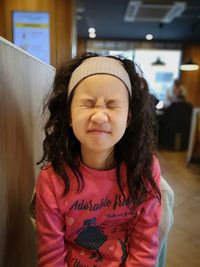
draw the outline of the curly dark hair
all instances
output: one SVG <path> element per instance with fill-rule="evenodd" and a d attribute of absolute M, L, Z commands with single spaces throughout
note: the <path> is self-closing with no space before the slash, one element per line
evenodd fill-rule
<path fill-rule="evenodd" d="M 127 128 L 121 140 L 115 145 L 114 154 L 114 159 L 116 163 L 117 182 L 122 193 L 124 195 L 120 177 L 120 167 L 122 162 L 125 162 L 127 166 L 127 177 L 130 195 L 134 204 L 137 206 L 146 200 L 149 190 L 149 186 L 153 189 L 154 195 L 160 200 L 161 197 L 160 192 L 152 176 L 152 170 L 153 156 L 156 152 L 157 136 L 157 126 L 155 114 L 155 105 L 152 97 L 149 92 L 147 83 L 135 65 L 133 61 L 120 57 L 112 57 L 122 62 L 123 65 L 129 75 L 132 87 L 132 96 L 129 100 L 129 104 L 130 120 Z M 79 169 L 79 162 L 75 159 L 80 158 L 80 144 L 74 134 L 70 124 L 70 109 L 74 91 L 68 96 L 68 86 L 72 73 L 86 58 L 100 56 L 95 53 L 86 53 L 61 65 L 56 72 L 52 91 L 49 96 L 44 107 L 44 111 L 48 108 L 49 116 L 44 128 L 45 132 L 45 138 L 43 142 L 43 155 L 38 164 L 43 163 L 43 168 L 47 166 L 47 162 L 50 162 L 55 172 L 64 180 L 66 187 L 65 194 L 70 190 L 70 179 L 64 168 L 65 163 L 70 167 L 76 176 L 79 187 L 85 183 Z"/>

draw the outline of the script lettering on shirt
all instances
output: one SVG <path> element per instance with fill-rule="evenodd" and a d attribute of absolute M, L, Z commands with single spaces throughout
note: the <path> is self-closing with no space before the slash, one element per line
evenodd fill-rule
<path fill-rule="evenodd" d="M 110 207 L 112 203 L 112 202 L 107 196 L 106 198 L 102 198 L 100 202 L 101 203 L 93 203 L 92 200 L 87 201 L 85 200 L 80 200 L 82 201 L 77 200 L 74 202 L 70 208 L 70 209 L 77 210 L 85 210 L 96 211 L 106 207 Z"/>
<path fill-rule="evenodd" d="M 133 201 L 132 202 L 132 198 L 128 197 L 130 198 L 125 199 L 122 195 L 118 194 L 116 194 L 115 199 L 113 205 L 113 210 L 114 210 L 118 207 L 129 206 L 131 205 Z"/>
<path fill-rule="evenodd" d="M 95 203 L 91 200 L 77 200 L 71 205 L 70 209 L 73 210 L 78 210 L 76 211 L 84 210 L 97 211 L 103 208 L 110 207 L 112 204 L 112 209 L 115 210 L 116 210 L 117 207 L 129 206 L 129 207 L 133 204 L 133 200 L 130 197 L 126 199 L 121 195 L 116 193 L 114 201 L 113 201 L 109 198 L 106 196 L 104 199 L 103 197 L 99 203 Z"/>

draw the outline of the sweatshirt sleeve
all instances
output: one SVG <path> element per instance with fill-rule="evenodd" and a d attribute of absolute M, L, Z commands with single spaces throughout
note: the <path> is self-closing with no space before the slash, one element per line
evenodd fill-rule
<path fill-rule="evenodd" d="M 67 250 L 66 251 L 66 246 L 64 241 L 65 229 L 64 219 L 59 210 L 53 183 L 52 183 L 50 175 L 48 174 L 48 170 L 42 170 L 39 175 L 37 182 L 36 189 L 36 220 L 38 239 L 38 262 L 37 267 L 66 267 L 67 265 L 65 262 Z"/>
<path fill-rule="evenodd" d="M 160 211 L 161 207 L 160 202 L 157 198 L 152 197 L 143 204 L 140 215 L 132 233 L 130 245 L 130 251 L 124 266 L 127 267 L 153 267 L 155 266 L 158 253 L 159 249 L 159 233 Z M 153 170 L 152 174 L 159 188 L 160 180 L 160 170 L 159 165 L 157 159 L 154 159 Z"/>

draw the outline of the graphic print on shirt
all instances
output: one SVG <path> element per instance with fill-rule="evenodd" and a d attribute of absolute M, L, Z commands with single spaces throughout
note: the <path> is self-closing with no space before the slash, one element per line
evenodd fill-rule
<path fill-rule="evenodd" d="M 108 259 L 112 258 L 116 261 L 123 264 L 128 257 L 129 245 L 127 238 L 132 231 L 138 217 L 138 212 L 134 207 L 131 198 L 125 198 L 120 194 L 115 194 L 111 196 L 104 196 L 97 200 L 94 198 L 90 199 L 80 198 L 75 198 L 70 207 L 71 215 L 68 214 L 66 221 L 73 234 L 73 242 L 78 246 L 77 251 L 80 251 L 80 247 L 84 250 L 78 255 L 72 257 L 71 260 L 73 267 L 90 267 L 95 265 L 98 267 L 102 264 L 107 264 Z M 76 217 L 81 214 L 82 219 L 79 223 L 78 229 L 74 232 L 73 224 L 76 222 Z M 88 259 L 90 262 L 88 265 Z"/>
<path fill-rule="evenodd" d="M 122 254 L 121 259 L 121 263 L 124 263 L 126 260 L 128 256 L 127 245 L 127 243 L 125 241 L 119 240 L 120 246 L 121 244 Z"/>
<path fill-rule="evenodd" d="M 90 254 L 90 259 L 95 259 L 96 262 L 103 261 L 103 258 L 99 250 L 102 245 L 107 241 L 107 237 L 104 233 L 104 228 L 100 226 L 96 225 L 96 219 L 94 216 L 92 219 L 88 219 L 83 222 L 83 228 L 82 228 L 78 231 L 78 235 L 76 239 L 75 238 L 75 243 L 80 246 L 88 249 L 93 251 L 91 255 Z"/>

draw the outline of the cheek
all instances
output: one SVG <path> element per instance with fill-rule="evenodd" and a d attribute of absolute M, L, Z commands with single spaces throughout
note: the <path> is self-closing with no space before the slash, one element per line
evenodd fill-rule
<path fill-rule="evenodd" d="M 79 124 L 77 121 L 77 118 L 75 114 L 72 114 L 71 119 L 71 126 L 73 130 L 74 132 Z"/>
<path fill-rule="evenodd" d="M 77 110 L 73 112 L 72 111 L 71 118 L 71 123 L 74 124 L 80 124 L 78 123 L 82 124 L 87 120 L 89 115 L 84 111 L 82 110 Z"/>
<path fill-rule="evenodd" d="M 77 121 L 73 121 L 72 119 L 71 126 L 72 130 L 76 138 L 80 141 L 80 139 L 83 133 L 82 127 L 81 127 L 80 123 L 77 123 Z"/>
<path fill-rule="evenodd" d="M 84 112 L 82 112 L 78 110 L 79 111 L 73 111 L 71 115 L 71 122 L 70 126 L 71 126 L 73 131 L 77 138 L 78 138 L 78 136 L 82 135 L 85 129 L 87 120 L 86 115 L 85 117 Z"/>
<path fill-rule="evenodd" d="M 116 129 L 118 133 L 118 134 L 123 135 L 125 131 L 128 126 L 128 119 L 129 121 L 128 115 L 124 115 L 123 117 L 122 115 L 120 119 L 119 117 L 115 124 L 117 128 Z"/>

